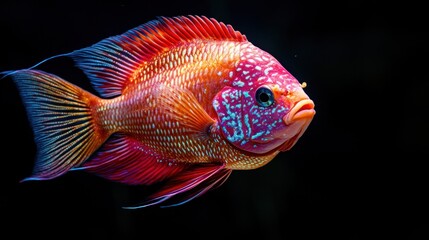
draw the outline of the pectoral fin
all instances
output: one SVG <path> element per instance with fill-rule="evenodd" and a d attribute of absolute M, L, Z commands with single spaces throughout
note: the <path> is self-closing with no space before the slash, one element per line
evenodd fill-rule
<path fill-rule="evenodd" d="M 216 122 L 211 118 L 198 101 L 191 91 L 187 90 L 188 89 L 175 88 L 164 85 L 159 85 L 159 94 L 157 97 L 158 101 L 157 107 L 161 108 L 175 121 L 184 127 L 183 131 L 190 133 L 194 133 L 200 136 L 207 136 L 208 130 L 211 125 Z"/>

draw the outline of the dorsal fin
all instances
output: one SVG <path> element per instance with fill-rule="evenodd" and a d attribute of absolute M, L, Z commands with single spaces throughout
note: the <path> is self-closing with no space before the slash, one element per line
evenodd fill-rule
<path fill-rule="evenodd" d="M 84 71 L 90 79 L 94 87 L 102 97 L 112 97 L 120 95 L 131 76 L 144 63 L 150 61 L 156 56 L 178 45 L 196 40 L 221 40 L 242 42 L 247 40 L 245 36 L 228 25 L 211 18 L 210 19 L 204 16 L 180 16 L 171 18 L 161 17 L 130 30 L 121 35 L 110 37 L 99 42 L 89 47 L 72 52 L 70 56 L 76 61 L 76 65 Z"/>

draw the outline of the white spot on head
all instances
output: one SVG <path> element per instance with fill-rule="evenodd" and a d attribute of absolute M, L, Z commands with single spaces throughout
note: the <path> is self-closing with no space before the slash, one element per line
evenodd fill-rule
<path fill-rule="evenodd" d="M 265 75 L 269 75 L 267 74 L 272 70 L 274 69 L 271 67 L 269 67 L 265 69 L 264 72 Z"/>
<path fill-rule="evenodd" d="M 261 76 L 256 80 L 261 81 L 262 81 L 266 79 L 268 77 L 264 76 Z"/>

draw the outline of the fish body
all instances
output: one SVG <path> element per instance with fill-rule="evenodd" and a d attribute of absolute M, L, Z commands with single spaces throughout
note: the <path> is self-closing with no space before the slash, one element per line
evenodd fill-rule
<path fill-rule="evenodd" d="M 159 182 L 164 183 L 160 189 L 149 197 L 146 202 L 138 207 L 153 205 L 172 199 L 179 204 L 190 200 L 223 183 L 233 170 L 256 169 L 270 162 L 279 152 L 291 149 L 307 128 L 315 113 L 313 101 L 305 94 L 300 83 L 271 55 L 255 46 L 242 34 L 230 26 L 203 16 L 181 16 L 172 18 L 162 17 L 130 30 L 123 34 L 105 39 L 89 47 L 58 56 L 71 57 L 79 68 L 85 72 L 98 94 L 94 95 L 55 75 L 32 68 L 2 73 L 13 78 L 23 99 L 33 129 L 38 151 L 33 174 L 24 180 L 45 180 L 58 177 L 71 170 L 85 170 L 111 180 L 134 185 L 149 185 Z"/>

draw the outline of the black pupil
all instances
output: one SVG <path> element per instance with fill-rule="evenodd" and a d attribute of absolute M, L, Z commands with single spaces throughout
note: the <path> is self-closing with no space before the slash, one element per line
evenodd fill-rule
<path fill-rule="evenodd" d="M 260 101 L 265 103 L 269 101 L 270 98 L 268 94 L 264 92 L 263 92 L 261 93 L 260 93 L 259 97 Z"/>

